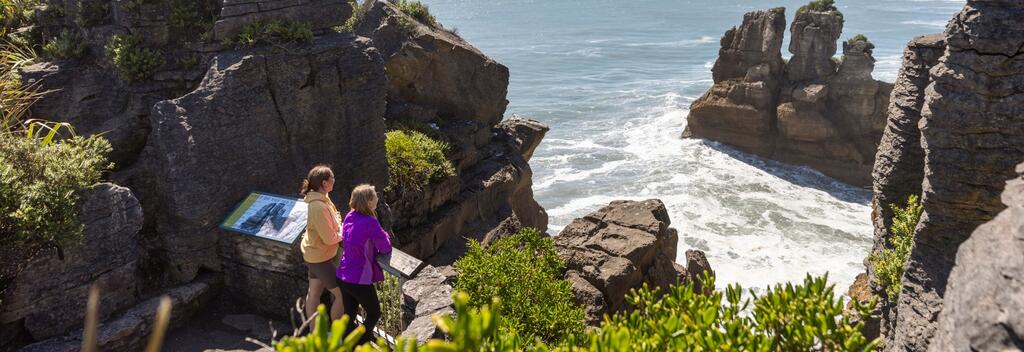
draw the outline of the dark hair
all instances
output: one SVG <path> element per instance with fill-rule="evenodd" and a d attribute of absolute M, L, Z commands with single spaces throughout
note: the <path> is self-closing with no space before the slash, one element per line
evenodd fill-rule
<path fill-rule="evenodd" d="M 311 191 L 320 191 L 320 188 L 323 182 L 333 177 L 333 173 L 329 166 L 321 164 L 313 167 L 309 172 L 307 178 L 303 181 L 303 185 L 300 194 L 304 196 Z"/>

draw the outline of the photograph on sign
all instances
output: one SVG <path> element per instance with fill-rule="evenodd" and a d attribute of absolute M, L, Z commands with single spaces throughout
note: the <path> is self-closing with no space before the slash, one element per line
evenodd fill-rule
<path fill-rule="evenodd" d="M 220 226 L 226 230 L 292 244 L 305 229 L 307 214 L 307 204 L 298 198 L 257 192 L 253 192 L 234 210 Z"/>

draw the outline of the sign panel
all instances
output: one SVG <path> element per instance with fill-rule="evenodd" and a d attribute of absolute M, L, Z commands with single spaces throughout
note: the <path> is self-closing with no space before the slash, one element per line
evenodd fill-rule
<path fill-rule="evenodd" d="M 226 230 L 291 244 L 301 235 L 305 229 L 307 220 L 307 204 L 299 198 L 260 192 L 251 192 L 224 221 L 220 227 Z"/>

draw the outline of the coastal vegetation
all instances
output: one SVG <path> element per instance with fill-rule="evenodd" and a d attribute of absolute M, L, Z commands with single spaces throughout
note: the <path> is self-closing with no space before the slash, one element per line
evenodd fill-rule
<path fill-rule="evenodd" d="M 84 40 L 81 35 L 76 32 L 63 29 L 61 33 L 46 43 L 43 48 L 49 57 L 56 60 L 78 59 L 85 53 L 86 45 Z"/>
<path fill-rule="evenodd" d="M 863 34 L 857 34 L 847 40 L 847 44 L 851 45 L 855 44 L 859 42 L 866 42 L 868 41 L 867 37 Z"/>
<path fill-rule="evenodd" d="M 105 46 L 106 55 L 116 68 L 121 78 L 127 81 L 141 81 L 151 78 L 156 69 L 165 62 L 161 50 L 144 47 L 142 42 L 142 38 L 136 35 L 119 35 L 111 36 Z"/>
<path fill-rule="evenodd" d="M 901 289 L 900 281 L 903 275 L 904 268 L 914 243 L 914 232 L 923 210 L 917 195 L 910 195 L 904 208 L 892 204 L 893 216 L 892 224 L 890 228 L 892 248 L 883 248 L 880 252 L 871 253 L 868 259 L 877 283 L 884 288 L 887 295 L 891 301 L 895 301 Z"/>
<path fill-rule="evenodd" d="M 863 323 L 852 323 L 851 318 L 842 314 L 844 304 L 842 297 L 837 299 L 826 277 L 807 276 L 801 284 L 776 285 L 761 296 L 752 293 L 744 299 L 740 285 L 729 285 L 724 292 L 716 291 L 708 295 L 697 292 L 692 282 L 672 286 L 666 293 L 645 287 L 632 291 L 627 297 L 632 309 L 606 318 L 600 327 L 569 335 L 556 343 L 548 343 L 538 340 L 531 341 L 512 329 L 504 328 L 508 303 L 496 298 L 488 304 L 475 307 L 469 294 L 459 291 L 453 296 L 456 315 L 435 318 L 440 328 L 450 336 L 448 340 L 433 339 L 418 347 L 413 340 L 400 338 L 394 347 L 395 351 L 549 351 L 658 351 L 675 350 L 708 351 L 732 350 L 737 351 L 872 351 L 878 342 L 864 338 L 860 331 Z M 344 319 L 330 323 L 322 306 L 313 333 L 303 337 L 286 337 L 276 343 L 277 350 L 285 351 L 378 351 L 373 346 L 355 347 L 354 343 L 363 332 L 361 327 L 343 336 Z M 854 303 L 856 314 L 866 315 L 873 305 Z M 708 282 L 713 284 L 714 278 L 707 278 Z M 752 308 L 752 314 L 743 313 Z"/>
<path fill-rule="evenodd" d="M 226 45 L 234 44 L 245 47 L 251 47 L 261 43 L 267 43 L 279 45 L 289 43 L 306 43 L 312 40 L 313 33 L 309 23 L 301 21 L 281 20 L 273 21 L 256 21 L 246 24 L 234 40 L 224 40 Z"/>
<path fill-rule="evenodd" d="M 516 332 L 527 341 L 532 341 L 535 337 L 547 342 L 554 342 L 570 334 L 578 334 L 583 331 L 584 309 L 574 301 L 571 285 L 563 276 L 564 262 L 554 249 L 554 243 L 551 238 L 542 236 L 537 229 L 526 228 L 511 236 L 498 240 L 485 248 L 477 241 L 471 239 L 468 252 L 454 264 L 459 273 L 454 289 L 468 293 L 470 307 L 481 308 L 497 297 L 503 304 L 493 309 L 503 317 L 501 327 L 503 332 Z"/>
<path fill-rule="evenodd" d="M 418 1 L 412 0 L 400 0 L 396 5 L 402 12 L 422 23 L 431 26 L 436 26 L 437 24 L 436 18 L 429 12 L 428 6 Z"/>
<path fill-rule="evenodd" d="M 389 168 L 389 174 L 390 184 L 386 187 L 387 191 L 398 190 L 419 191 L 431 183 L 455 175 L 455 170 L 450 160 L 445 156 L 449 149 L 449 145 L 420 132 L 411 130 L 393 130 L 386 133 L 385 140 L 386 155 Z"/>
<path fill-rule="evenodd" d="M 843 15 L 834 4 L 834 0 L 813 0 L 808 3 L 798 8 L 796 12 L 796 16 L 799 16 L 804 13 L 808 11 L 823 12 L 829 12 L 839 18 L 841 23 L 844 20 Z"/>

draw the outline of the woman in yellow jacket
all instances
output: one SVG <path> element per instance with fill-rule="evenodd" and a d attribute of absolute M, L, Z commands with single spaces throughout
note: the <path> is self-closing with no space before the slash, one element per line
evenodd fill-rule
<path fill-rule="evenodd" d="M 328 166 L 318 165 L 311 169 L 304 183 L 302 193 L 305 201 L 308 205 L 307 228 L 302 238 L 301 249 L 305 263 L 308 269 L 309 287 L 306 299 L 305 311 L 307 318 L 312 316 L 320 302 L 322 292 L 326 288 L 333 296 L 330 312 L 332 320 L 340 318 L 343 312 L 341 293 L 335 271 L 337 266 L 340 237 L 339 213 L 329 197 L 335 182 L 333 172 Z"/>

